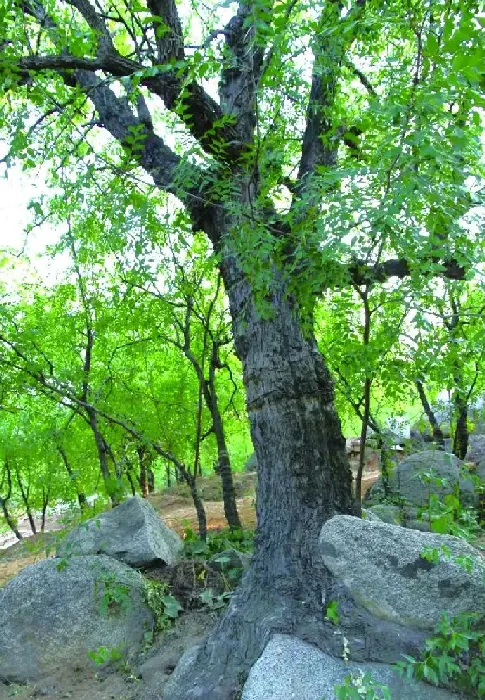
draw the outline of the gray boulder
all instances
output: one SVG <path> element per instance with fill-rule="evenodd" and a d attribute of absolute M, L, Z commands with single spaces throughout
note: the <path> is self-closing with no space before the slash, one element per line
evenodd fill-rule
<path fill-rule="evenodd" d="M 473 482 L 467 477 L 463 467 L 463 463 L 454 455 L 440 451 L 425 450 L 410 455 L 397 464 L 389 478 L 389 487 L 392 494 L 400 496 L 404 502 L 417 507 L 424 507 L 428 505 L 430 495 L 435 494 L 441 500 L 448 494 L 452 493 L 458 484 L 463 502 L 469 504 L 475 504 L 477 500 Z M 382 477 L 379 477 L 366 494 L 365 501 L 367 506 L 376 504 L 382 501 L 386 496 L 384 492 Z"/>
<path fill-rule="evenodd" d="M 485 609 L 484 563 L 478 552 L 464 541 L 451 536 L 420 532 L 381 522 L 340 515 L 326 522 L 321 531 L 319 543 L 324 563 L 349 592 L 353 599 L 373 616 L 415 629 L 432 630 L 440 620 L 443 610 L 451 616 L 468 611 Z M 422 556 L 424 549 L 432 549 L 441 553 L 437 562 L 429 561 Z M 468 557 L 473 564 L 470 572 L 457 562 L 457 557 Z"/>
<path fill-rule="evenodd" d="M 244 467 L 244 471 L 247 472 L 256 472 L 258 468 L 258 463 L 257 458 L 255 453 L 253 453 L 246 462 Z"/>
<path fill-rule="evenodd" d="M 66 567 L 60 559 L 48 559 L 27 567 L 0 592 L 0 681 L 21 683 L 54 673 L 61 668 L 85 667 L 92 664 L 87 654 L 101 648 L 114 649 L 131 656 L 153 625 L 153 615 L 145 604 L 143 594 L 144 580 L 140 573 L 111 558 L 102 555 L 72 558 Z"/>
<path fill-rule="evenodd" d="M 374 682 L 389 687 L 392 697 L 396 700 L 451 700 L 459 697 L 447 691 L 403 678 L 389 665 L 374 663 L 357 663 L 335 658 L 296 638 L 284 635 L 274 635 L 267 645 L 262 655 L 252 667 L 242 693 L 242 700 L 332 700 L 336 699 L 335 686 L 344 683 L 346 677 L 351 674 L 358 678 L 363 674 L 370 674 Z"/>
<path fill-rule="evenodd" d="M 366 510 L 366 519 L 373 519 L 368 517 L 369 513 L 377 517 L 378 520 L 391 524 L 401 525 L 403 519 L 401 509 L 397 506 L 389 504 L 378 504 Z"/>
<path fill-rule="evenodd" d="M 466 457 L 466 462 L 472 462 L 476 464 L 480 463 L 481 461 L 485 460 L 485 435 L 475 434 L 469 435 L 469 442 L 468 449 Z"/>
<path fill-rule="evenodd" d="M 105 554 L 134 567 L 147 568 L 162 564 L 174 565 L 183 546 L 183 542 L 177 534 L 165 525 L 147 500 L 136 496 L 128 499 L 115 508 L 87 521 L 71 532 L 60 544 L 57 549 L 57 556 L 64 557 L 83 555 Z"/>

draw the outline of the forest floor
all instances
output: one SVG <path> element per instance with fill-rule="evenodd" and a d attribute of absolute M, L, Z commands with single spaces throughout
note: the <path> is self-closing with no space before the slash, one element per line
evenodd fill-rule
<path fill-rule="evenodd" d="M 21 700 L 44 697 L 70 698 L 74 700 L 130 700 L 139 695 L 141 682 L 137 677 L 136 669 L 126 667 L 121 670 L 89 668 L 84 667 L 78 671 L 60 669 L 56 675 L 27 685 L 0 685 L 0 699 L 15 697 Z M 48 519 L 47 531 L 24 539 L 0 551 L 0 588 L 25 567 L 49 556 L 54 556 L 57 539 L 64 526 L 61 517 Z M 197 520 L 193 504 L 185 486 L 179 483 L 173 487 L 150 496 L 149 500 L 167 525 L 182 535 L 187 528 L 197 531 Z M 204 636 L 215 622 L 216 615 L 211 609 L 186 612 L 177 620 L 172 628 L 165 634 L 167 638 L 158 642 L 162 657 L 164 645 L 168 647 L 167 652 L 173 656 L 175 649 L 178 656 Z M 224 516 L 220 479 L 216 475 L 200 479 L 199 485 L 204 495 L 209 530 L 219 530 L 227 526 Z M 238 509 L 244 528 L 254 528 L 256 519 L 255 510 L 255 492 L 256 475 L 251 473 L 234 474 Z M 379 474 L 370 470 L 365 474 L 364 491 L 368 488 Z"/>

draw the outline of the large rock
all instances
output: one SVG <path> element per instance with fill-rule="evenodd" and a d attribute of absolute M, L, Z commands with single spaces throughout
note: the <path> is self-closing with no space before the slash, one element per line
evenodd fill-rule
<path fill-rule="evenodd" d="M 385 664 L 348 662 L 328 655 L 313 646 L 293 637 L 282 635 L 275 635 L 267 645 L 262 655 L 252 668 L 243 690 L 242 700 L 332 700 L 336 699 L 335 686 L 343 683 L 349 674 L 359 676 L 364 673 L 370 674 L 374 682 L 385 685 L 390 689 L 392 698 L 396 700 L 450 700 L 458 697 L 445 690 L 435 688 L 415 681 L 402 678 L 393 668 Z"/>
<path fill-rule="evenodd" d="M 397 506 L 390 504 L 378 504 L 371 507 L 365 511 L 365 519 L 372 519 L 369 514 L 376 516 L 379 520 L 390 524 L 401 525 L 403 520 L 401 509 Z"/>
<path fill-rule="evenodd" d="M 153 627 L 153 616 L 144 601 L 143 592 L 144 580 L 140 573 L 111 558 L 102 556 L 73 557 L 66 566 L 60 559 L 48 559 L 27 567 L 0 592 L 0 680 L 21 683 L 55 672 L 60 668 L 79 667 L 92 664 L 87 654 L 100 648 L 117 649 L 131 655 L 135 652 L 145 633 Z"/>
<path fill-rule="evenodd" d="M 454 455 L 440 451 L 433 451 L 425 450 L 408 456 L 395 467 L 389 478 L 389 487 L 392 494 L 400 496 L 405 502 L 417 507 L 424 507 L 428 505 L 430 495 L 435 493 L 441 501 L 448 494 L 453 493 L 457 485 L 465 503 L 476 504 L 476 496 L 473 482 L 467 477 L 463 467 L 463 463 Z M 386 498 L 383 488 L 382 477 L 379 477 L 366 494 L 365 501 L 366 505 L 376 504 Z"/>
<path fill-rule="evenodd" d="M 467 450 L 466 461 L 471 462 L 477 464 L 485 460 L 485 435 L 473 434 L 469 436 L 468 452 Z"/>
<path fill-rule="evenodd" d="M 467 611 L 485 610 L 485 588 L 483 584 L 484 562 L 476 550 L 465 542 L 451 536 L 420 532 L 381 522 L 364 520 L 350 516 L 335 516 L 323 526 L 320 536 L 320 550 L 325 564 L 338 580 L 342 582 L 355 601 L 375 617 L 395 622 L 406 627 L 431 631 L 439 621 L 444 610 L 452 616 Z M 422 557 L 424 549 L 432 549 L 442 552 L 436 564 Z M 457 560 L 458 557 L 469 557 L 473 564 L 471 571 L 467 571 Z"/>
<path fill-rule="evenodd" d="M 102 553 L 119 560 L 133 567 L 148 568 L 162 564 L 173 565 L 183 547 L 183 543 L 180 537 L 163 523 L 149 502 L 136 496 L 128 499 L 115 508 L 87 521 L 70 533 L 58 546 L 57 556 L 64 557 Z"/>
<path fill-rule="evenodd" d="M 485 482 L 485 460 L 484 458 L 477 466 L 473 474 L 480 479 L 481 482 Z"/>

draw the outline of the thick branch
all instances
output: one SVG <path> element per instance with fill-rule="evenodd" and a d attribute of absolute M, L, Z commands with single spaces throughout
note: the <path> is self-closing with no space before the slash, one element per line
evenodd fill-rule
<path fill-rule="evenodd" d="M 147 0 L 148 7 L 155 18 L 162 18 L 163 24 L 157 19 L 154 20 L 154 30 L 156 39 L 159 63 L 165 63 L 171 59 L 180 60 L 184 59 L 183 32 L 176 5 L 174 0 Z"/>
<path fill-rule="evenodd" d="M 238 125 L 237 136 L 245 146 L 252 143 L 257 120 L 256 93 L 263 66 L 264 49 L 261 40 L 256 41 L 256 31 L 252 18 L 254 8 L 252 3 L 241 0 L 237 13 L 230 21 L 224 31 L 226 48 L 229 59 L 222 71 L 221 83 L 219 88 L 222 106 L 225 113 L 236 117 Z"/>
<path fill-rule="evenodd" d="M 393 277 L 402 278 L 409 277 L 412 273 L 412 267 L 405 258 L 388 260 L 374 265 L 369 265 L 365 263 L 356 262 L 349 266 L 348 271 L 350 279 L 353 284 L 361 285 L 368 284 L 382 283 Z M 433 273 L 433 276 L 441 276 L 449 279 L 458 280 L 464 280 L 466 275 L 467 270 L 453 259 L 442 262 Z"/>
<path fill-rule="evenodd" d="M 100 70 L 117 77 L 127 76 L 131 75 L 136 71 L 142 70 L 144 67 L 136 62 L 118 55 L 111 55 L 100 58 L 90 58 L 73 56 L 68 54 L 61 54 L 63 55 L 28 56 L 20 58 L 17 63 L 18 69 L 23 73 L 27 71 L 32 71 L 37 72 L 47 70 L 53 70 L 59 72 L 66 70 L 86 70 L 94 72 Z"/>
<path fill-rule="evenodd" d="M 167 109 L 177 112 L 189 130 L 207 152 L 223 160 L 234 161 L 241 156 L 242 144 L 233 125 L 221 121 L 224 113 L 218 103 L 195 81 L 187 83 L 187 73 L 179 64 L 175 70 L 161 70 L 158 74 L 141 77 L 140 84 L 162 99 Z M 79 11 L 92 30 L 96 32 L 98 47 L 97 58 L 77 57 L 63 53 L 50 56 L 27 56 L 19 58 L 16 65 L 23 78 L 29 77 L 29 71 L 55 70 L 60 73 L 67 70 L 102 71 L 108 75 L 122 78 L 146 71 L 147 67 L 143 62 L 132 60 L 123 56 L 116 51 L 103 19 L 86 0 L 65 0 Z M 160 63 L 183 58 L 183 46 L 173 38 L 182 32 L 175 5 L 168 0 L 152 0 L 151 5 L 162 12 L 161 16 L 171 30 L 170 34 L 158 40 L 160 49 L 165 54 Z M 57 27 L 53 18 L 48 15 L 40 2 L 23 2 L 22 9 L 44 26 Z M 184 90 L 183 110 L 178 109 L 182 90 Z"/>

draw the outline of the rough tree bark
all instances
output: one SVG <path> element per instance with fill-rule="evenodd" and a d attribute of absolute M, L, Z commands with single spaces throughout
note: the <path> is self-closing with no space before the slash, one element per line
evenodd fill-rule
<path fill-rule="evenodd" d="M 335 513 L 352 513 L 351 476 L 339 420 L 334 408 L 332 381 L 312 336 L 304 334 L 297 313 L 281 288 L 274 291 L 271 301 L 273 318 L 263 321 L 257 311 L 250 286 L 232 259 L 228 258 L 222 269 L 233 316 L 236 349 L 242 362 L 252 438 L 258 461 L 257 514 L 258 527 L 255 552 L 251 569 L 231 601 L 229 607 L 184 674 L 170 690 L 170 700 L 194 699 L 229 700 L 237 690 L 240 677 L 259 655 L 272 634 L 277 631 L 299 634 L 319 645 L 329 635 L 324 619 L 326 592 L 329 577 L 317 553 L 317 540 L 322 524 Z"/>

